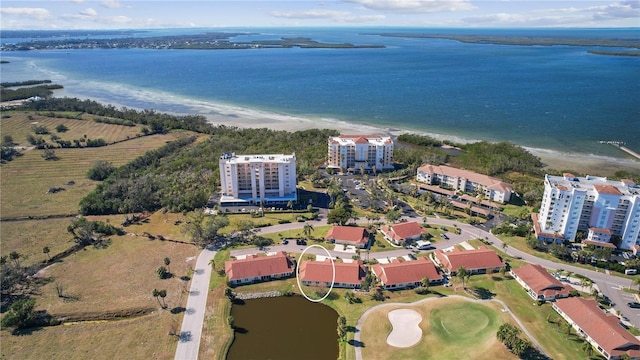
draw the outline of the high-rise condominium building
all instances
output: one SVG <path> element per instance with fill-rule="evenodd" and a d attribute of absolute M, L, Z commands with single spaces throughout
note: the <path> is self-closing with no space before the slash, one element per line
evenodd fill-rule
<path fill-rule="evenodd" d="M 362 171 L 379 171 L 394 168 L 393 163 L 393 152 L 394 144 L 392 138 L 375 135 L 341 135 L 338 137 L 330 137 L 328 140 L 328 168 L 336 168 L 342 171 L 349 171 L 353 172 Z"/>
<path fill-rule="evenodd" d="M 640 239 L 640 187 L 630 180 L 613 181 L 606 178 L 593 176 L 579 177 L 567 173 L 562 176 L 545 176 L 545 189 L 539 214 L 534 214 L 534 228 L 538 239 L 549 241 L 574 240 L 578 231 L 583 231 L 586 236 L 586 243 L 608 247 L 615 247 L 611 244 L 612 237 L 619 237 L 620 243 L 619 247 L 623 249 L 632 249 Z"/>
<path fill-rule="evenodd" d="M 267 204 L 286 203 L 291 200 L 297 201 L 296 180 L 296 160 L 295 153 L 288 155 L 283 154 L 273 155 L 237 155 L 233 153 L 225 153 L 219 158 L 219 163 L 222 192 L 221 204 Z"/>

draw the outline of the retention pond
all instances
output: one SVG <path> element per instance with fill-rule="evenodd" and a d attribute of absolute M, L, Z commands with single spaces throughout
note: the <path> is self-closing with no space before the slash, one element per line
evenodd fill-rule
<path fill-rule="evenodd" d="M 231 346 L 227 355 L 227 360 L 255 359 L 276 359 L 280 360 L 293 359 L 337 359 L 339 350 L 338 345 L 337 324 L 338 314 L 331 308 L 322 304 L 311 302 L 299 296 L 267 298 L 245 300 L 239 304 L 234 304 L 231 311 L 236 329 L 234 342 Z"/>

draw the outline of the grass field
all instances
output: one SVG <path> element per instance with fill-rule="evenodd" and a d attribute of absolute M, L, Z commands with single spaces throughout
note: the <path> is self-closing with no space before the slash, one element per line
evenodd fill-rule
<path fill-rule="evenodd" d="M 362 348 L 363 359 L 506 359 L 517 359 L 494 337 L 500 324 L 510 321 L 508 315 L 500 311 L 500 306 L 494 303 L 474 303 L 458 298 L 433 298 L 416 305 L 411 306 L 393 305 L 381 307 L 369 314 L 362 327 L 361 340 L 364 344 Z M 390 311 L 402 308 L 413 309 L 422 315 L 422 321 L 419 325 L 423 332 L 423 336 L 420 342 L 412 347 L 404 349 L 391 346 L 386 343 L 387 337 L 391 330 L 391 326 L 387 316 Z"/>
<path fill-rule="evenodd" d="M 179 310 L 174 314 L 169 310 L 184 307 L 189 283 L 179 278 L 189 273 L 200 250 L 193 246 L 169 242 L 151 241 L 145 238 L 121 236 L 112 238 L 111 245 L 104 249 L 89 247 L 42 270 L 39 275 L 50 280 L 48 284 L 42 286 L 36 299 L 36 310 L 45 310 L 54 316 L 88 317 L 93 316 L 104 316 L 113 313 L 145 308 L 155 308 L 153 313 L 137 318 L 119 321 L 88 322 L 75 325 L 66 325 L 37 329 L 28 336 L 13 336 L 6 330 L 2 330 L 2 352 L 9 358 L 65 358 L 72 359 L 95 358 L 173 358 L 176 342 L 175 337 L 169 335 L 169 328 L 180 328 L 183 313 Z M 156 269 L 163 264 L 164 256 L 171 259 L 170 270 L 176 276 L 161 281 L 157 276 Z M 167 290 L 167 310 L 161 310 L 158 301 L 150 294 L 154 288 Z M 64 298 L 57 297 L 56 284 L 62 285 Z M 131 349 L 131 354 L 127 355 L 127 349 Z"/>
<path fill-rule="evenodd" d="M 112 124 L 98 123 L 92 120 L 96 116 L 85 114 L 83 116 L 83 120 L 73 119 L 46 117 L 35 113 L 19 112 L 6 112 L 11 117 L 1 119 L 2 134 L 11 136 L 14 142 L 20 146 L 31 146 L 26 139 L 27 135 L 40 136 L 48 143 L 56 145 L 50 138 L 51 135 L 57 135 L 60 139 L 70 141 L 83 138 L 86 134 L 86 138 L 97 139 L 101 138 L 108 143 L 132 138 L 141 133 L 142 126 L 124 126 Z M 49 130 L 49 134 L 41 135 L 35 134 L 32 128 L 35 125 L 45 126 Z M 68 130 L 60 133 L 55 130 L 56 126 L 61 124 L 68 128 Z M 74 112 L 73 116 L 78 115 Z"/>
<path fill-rule="evenodd" d="M 59 149 L 55 151 L 60 160 L 46 161 L 41 157 L 43 150 L 32 150 L 6 164 L 2 165 L 1 182 L 2 201 L 0 205 L 0 213 L 5 217 L 35 216 L 77 213 L 79 201 L 96 186 L 97 182 L 87 179 L 86 172 L 99 160 L 111 161 L 117 167 L 143 154 L 147 151 L 162 146 L 169 141 L 190 135 L 185 132 L 173 132 L 166 135 L 153 135 L 99 148 Z M 52 187 L 63 187 L 65 190 L 52 194 L 46 194 L 47 190 Z M 64 185 L 69 181 L 74 181 L 75 185 Z"/>
<path fill-rule="evenodd" d="M 33 264 L 47 260 L 47 255 L 41 252 L 46 245 L 50 250 L 49 256 L 53 256 L 70 248 L 75 244 L 72 240 L 71 236 L 67 231 L 67 227 L 71 222 L 72 218 L 57 218 L 55 219 L 33 220 L 2 222 L 0 225 L 0 235 L 2 251 L 3 256 L 15 250 L 23 256 L 23 264 Z"/>

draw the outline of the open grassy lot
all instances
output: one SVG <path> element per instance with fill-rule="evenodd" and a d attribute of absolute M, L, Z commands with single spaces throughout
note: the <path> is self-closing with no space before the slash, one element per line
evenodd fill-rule
<path fill-rule="evenodd" d="M 70 248 L 75 244 L 72 240 L 72 236 L 67 231 L 67 227 L 71 222 L 72 218 L 57 218 L 53 219 L 33 220 L 3 222 L 0 226 L 0 234 L 2 254 L 5 255 L 15 251 L 23 255 L 22 263 L 27 264 L 33 264 L 47 260 L 47 255 L 42 252 L 44 246 L 49 247 L 50 251 L 49 255 L 53 256 Z"/>
<path fill-rule="evenodd" d="M 50 135 L 55 135 L 64 140 L 72 141 L 75 139 L 80 139 L 85 136 L 90 139 L 97 139 L 101 138 L 108 143 L 132 138 L 141 133 L 142 126 L 138 125 L 134 126 L 126 126 L 111 124 L 93 122 L 95 116 L 87 114 L 82 115 L 83 120 L 62 118 L 56 118 L 39 115 L 34 112 L 6 112 L 11 118 L 3 118 L 0 123 L 2 128 L 2 134 L 11 136 L 14 142 L 20 146 L 31 146 L 26 139 L 27 135 L 40 136 L 49 144 L 58 145 L 50 139 Z M 35 134 L 32 128 L 35 125 L 45 126 L 48 130 L 50 134 L 39 135 Z M 58 132 L 54 129 L 61 124 L 65 126 L 69 129 L 64 132 Z M 74 112 L 71 116 L 78 116 Z"/>
<path fill-rule="evenodd" d="M 495 337 L 499 325 L 510 320 L 508 315 L 500 311 L 500 306 L 494 303 L 472 303 L 463 299 L 455 298 L 434 298 L 420 304 L 411 306 L 402 306 L 394 305 L 382 307 L 369 314 L 362 327 L 361 340 L 364 344 L 362 350 L 363 358 L 368 359 L 473 359 L 517 359 Z M 387 345 L 386 340 L 391 330 L 391 325 L 387 317 L 390 310 L 405 308 L 417 311 L 422 317 L 422 321 L 419 325 L 423 332 L 422 340 L 412 347 L 403 349 Z"/>
<path fill-rule="evenodd" d="M 37 329 L 24 336 L 12 336 L 5 330 L 1 331 L 2 339 L 2 346 L 1 353 L 2 359 L 58 359 L 75 360 L 94 359 L 98 360 L 125 359 L 153 359 L 166 360 L 174 358 L 177 339 L 168 335 L 168 330 L 174 320 L 181 316 L 172 315 L 169 311 L 159 310 L 147 316 L 128 320 L 95 322 L 88 322 Z"/>
<path fill-rule="evenodd" d="M 40 287 L 36 302 L 36 310 L 45 310 L 54 317 L 67 316 L 74 318 L 98 318 L 116 314 L 126 314 L 141 309 L 153 309 L 152 313 L 141 317 L 119 321 L 88 322 L 77 325 L 65 325 L 37 329 L 27 336 L 13 336 L 6 330 L 2 330 L 2 353 L 11 358 L 21 359 L 30 358 L 64 358 L 75 359 L 98 358 L 110 359 L 117 358 L 173 358 L 176 341 L 175 336 L 168 335 L 170 328 L 179 330 L 189 282 L 179 278 L 190 273 L 199 250 L 194 246 L 127 236 L 113 237 L 110 245 L 103 249 L 88 247 L 42 270 L 38 275 L 51 281 Z M 175 276 L 169 279 L 159 280 L 155 270 L 163 264 L 164 256 L 171 259 L 170 270 Z M 151 293 L 154 288 L 167 290 L 166 302 L 169 309 L 163 310 Z M 57 296 L 56 283 L 63 287 L 63 298 Z"/>
<path fill-rule="evenodd" d="M 96 187 L 97 182 L 87 179 L 86 172 L 99 160 L 111 161 L 117 167 L 143 154 L 147 151 L 162 146 L 168 141 L 187 136 L 191 133 L 184 132 L 172 132 L 165 135 L 155 135 L 139 138 L 105 147 L 95 148 L 67 149 L 56 149 L 55 153 L 59 160 L 45 161 L 41 156 L 44 150 L 36 150 L 26 151 L 24 155 L 2 166 L 1 181 L 0 189 L 2 193 L 2 201 L 0 205 L 0 212 L 3 217 L 35 216 L 77 213 L 79 200 Z M 65 190 L 52 194 L 46 194 L 47 190 L 52 187 L 61 187 Z M 64 185 L 69 181 L 74 181 L 75 185 Z"/>

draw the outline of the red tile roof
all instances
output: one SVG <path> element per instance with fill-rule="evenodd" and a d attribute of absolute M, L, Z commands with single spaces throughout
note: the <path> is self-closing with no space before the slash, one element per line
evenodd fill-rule
<path fill-rule="evenodd" d="M 461 266 L 468 270 L 486 269 L 503 267 L 504 263 L 500 258 L 495 251 L 494 251 L 483 246 L 473 250 L 467 250 L 455 249 L 449 252 L 444 252 L 441 250 L 436 250 L 435 255 L 438 261 L 447 269 L 454 272 Z"/>
<path fill-rule="evenodd" d="M 397 242 L 401 242 L 409 238 L 414 238 L 422 235 L 423 232 L 427 232 L 416 222 L 415 221 L 411 222 L 408 222 L 390 225 L 381 227 L 381 231 L 392 239 Z"/>
<path fill-rule="evenodd" d="M 617 248 L 615 244 L 611 243 L 607 243 L 598 241 L 588 240 L 583 240 L 582 243 L 587 245 L 591 245 L 609 248 L 615 249 Z"/>
<path fill-rule="evenodd" d="M 620 325 L 620 320 L 614 315 L 604 313 L 598 306 L 597 302 L 592 299 L 586 299 L 579 297 L 572 297 L 557 300 L 554 306 L 559 309 L 584 331 L 593 340 L 611 356 L 619 357 L 626 353 L 632 358 L 636 358 L 640 357 L 640 341 Z"/>
<path fill-rule="evenodd" d="M 600 228 L 592 227 L 588 229 L 593 232 L 605 234 L 609 234 L 609 235 L 613 234 L 612 230 L 604 228 Z"/>
<path fill-rule="evenodd" d="M 429 164 L 425 164 L 417 170 L 429 174 L 438 174 L 448 176 L 446 177 L 462 178 L 489 188 L 503 192 L 509 192 L 513 191 L 511 184 L 502 181 L 502 180 L 485 175 L 470 171 L 442 165 L 438 166 Z"/>
<path fill-rule="evenodd" d="M 388 264 L 377 264 L 372 266 L 372 270 L 385 286 L 410 283 L 420 282 L 423 278 L 428 277 L 430 281 L 437 281 L 442 279 L 442 275 L 438 271 L 433 263 L 425 258 L 423 257 L 415 261 L 403 261 L 403 262 L 396 260 Z"/>
<path fill-rule="evenodd" d="M 329 240 L 333 240 L 340 243 L 345 243 L 358 246 L 366 246 L 369 240 L 369 234 L 367 229 L 359 227 L 351 226 L 333 226 L 328 232 L 325 239 Z"/>
<path fill-rule="evenodd" d="M 326 259 L 325 261 L 306 261 L 301 263 L 299 270 L 299 275 L 301 280 L 314 282 L 331 283 L 333 275 L 333 267 L 330 259 Z M 364 266 L 362 261 L 355 261 L 352 263 L 346 263 L 334 261 L 335 269 L 335 283 L 352 284 L 359 286 L 365 279 L 366 274 Z"/>
<path fill-rule="evenodd" d="M 593 185 L 594 189 L 599 193 L 605 194 L 616 195 L 622 195 L 622 194 L 615 186 L 603 184 L 597 184 Z"/>
<path fill-rule="evenodd" d="M 545 299 L 547 297 L 568 296 L 573 287 L 562 283 L 546 271 L 546 269 L 540 265 L 536 264 L 528 264 L 517 269 L 513 269 L 512 272 L 519 278 L 537 295 L 545 295 Z"/>
<path fill-rule="evenodd" d="M 280 252 L 271 256 L 265 256 L 251 255 L 244 259 L 236 260 L 230 260 L 225 262 L 225 271 L 230 281 L 235 280 L 256 278 L 257 277 L 291 273 L 293 272 L 293 261 L 287 256 L 285 252 Z"/>

